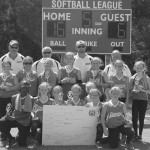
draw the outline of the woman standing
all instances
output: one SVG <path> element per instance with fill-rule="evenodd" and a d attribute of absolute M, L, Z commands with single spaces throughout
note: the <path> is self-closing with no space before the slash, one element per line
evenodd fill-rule
<path fill-rule="evenodd" d="M 11 73 L 10 74 L 11 66 L 11 62 L 7 60 L 4 60 L 2 64 L 2 71 L 3 71 L 0 75 L 0 118 L 1 118 L 6 115 L 6 107 L 8 103 L 11 103 L 11 99 L 12 95 L 17 94 L 18 92 L 18 83 L 15 75 Z M 5 135 L 3 133 L 3 128 L 1 131 L 1 138 L 4 139 L 5 139 Z"/>
<path fill-rule="evenodd" d="M 114 50 L 111 54 L 111 62 L 108 66 L 107 64 L 103 72 L 104 76 L 108 76 L 104 78 L 107 78 L 109 81 L 109 77 L 115 75 L 116 75 L 116 69 L 114 63 L 115 65 L 116 60 L 121 60 L 122 59 L 121 56 L 120 52 L 118 50 Z M 130 80 L 131 75 L 131 71 L 130 70 L 126 64 L 123 64 L 123 70 L 122 70 L 124 75 L 126 75 Z M 107 99 L 110 99 L 110 93 L 109 95 L 110 88 L 107 88 L 106 91 Z"/>
<path fill-rule="evenodd" d="M 131 77 L 130 83 L 130 87 L 132 91 L 132 96 L 133 100 L 132 105 L 132 118 L 134 133 L 135 134 L 134 139 L 135 140 L 141 141 L 142 139 L 142 134 L 144 125 L 145 113 L 146 113 L 148 97 L 147 94 L 150 94 L 150 79 L 145 73 L 145 68 L 146 70 L 145 63 L 142 61 L 137 61 L 134 66 L 135 72 L 136 70 L 136 74 Z M 139 119 L 139 135 L 137 129 L 137 123 Z"/>
<path fill-rule="evenodd" d="M 29 94 L 34 97 L 38 96 L 37 95 L 37 91 L 38 85 L 37 86 L 38 82 L 38 77 L 36 72 L 32 70 L 32 67 L 33 61 L 32 57 L 28 56 L 26 56 L 23 61 L 23 67 L 24 69 L 19 71 L 16 76 L 19 83 L 24 80 L 28 81 L 30 83 L 31 87 L 29 89 Z"/>

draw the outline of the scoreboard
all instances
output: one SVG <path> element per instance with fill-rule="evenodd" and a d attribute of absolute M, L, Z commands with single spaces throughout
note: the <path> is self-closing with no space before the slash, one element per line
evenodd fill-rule
<path fill-rule="evenodd" d="M 131 18 L 132 20 L 131 1 L 129 0 L 105 0 L 101 1 L 97 0 L 79 0 L 81 1 L 73 0 L 42 0 L 42 43 L 42 47 L 47 46 L 52 47 L 54 53 L 66 53 L 66 51 L 70 51 L 75 52 L 75 45 L 76 41 L 81 40 L 85 41 L 87 46 L 87 52 L 93 54 L 110 54 L 114 49 L 118 49 L 123 54 L 131 54 Z"/>

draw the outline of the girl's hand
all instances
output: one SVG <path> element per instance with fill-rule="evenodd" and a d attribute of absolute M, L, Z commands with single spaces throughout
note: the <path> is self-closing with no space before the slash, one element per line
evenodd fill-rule
<path fill-rule="evenodd" d="M 6 115 L 6 119 L 13 121 L 15 120 L 15 117 L 11 116 L 8 112 Z"/>
<path fill-rule="evenodd" d="M 68 82 L 69 82 L 69 78 L 66 77 L 60 81 L 62 82 L 60 83 L 64 84 Z"/>
<path fill-rule="evenodd" d="M 108 136 L 108 129 L 106 127 L 104 130 L 104 135 L 107 136 Z"/>
<path fill-rule="evenodd" d="M 97 86 L 101 86 L 100 79 L 98 78 L 96 79 L 94 80 L 96 81 L 94 81 Z"/>
<path fill-rule="evenodd" d="M 11 87 L 5 86 L 5 90 L 7 91 L 11 91 Z"/>
<path fill-rule="evenodd" d="M 4 87 L 6 86 L 2 85 L 1 84 L 0 89 L 4 89 L 3 90 L 6 88 Z"/>
<path fill-rule="evenodd" d="M 84 105 L 87 107 L 90 107 L 90 105 L 88 104 Z"/>
<path fill-rule="evenodd" d="M 75 82 L 76 84 L 76 80 L 74 78 L 70 78 L 70 83 L 74 84 Z"/>
<path fill-rule="evenodd" d="M 132 124 L 130 120 L 126 120 L 125 123 L 126 128 L 127 127 L 131 127 L 131 123 Z"/>
<path fill-rule="evenodd" d="M 137 85 L 137 89 L 141 91 L 143 90 L 143 86 L 141 85 Z"/>
<path fill-rule="evenodd" d="M 89 102 L 84 106 L 89 107 L 93 107 L 93 102 Z"/>

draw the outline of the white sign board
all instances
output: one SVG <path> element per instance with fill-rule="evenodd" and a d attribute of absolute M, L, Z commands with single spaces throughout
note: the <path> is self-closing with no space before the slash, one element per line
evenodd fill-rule
<path fill-rule="evenodd" d="M 96 132 L 97 118 L 99 113 L 98 112 L 98 107 L 89 107 L 89 108 L 82 106 L 53 106 L 45 105 L 43 109 L 43 127 L 42 144 L 45 145 L 95 145 Z"/>

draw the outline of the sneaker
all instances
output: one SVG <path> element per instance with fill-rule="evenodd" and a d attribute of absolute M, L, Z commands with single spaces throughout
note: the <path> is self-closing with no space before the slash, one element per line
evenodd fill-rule
<path fill-rule="evenodd" d="M 14 148 L 18 148 L 19 147 L 18 142 L 16 142 L 12 144 L 11 147 Z"/>
<path fill-rule="evenodd" d="M 125 142 L 127 137 L 126 135 L 123 135 L 121 139 L 121 142 Z"/>
<path fill-rule="evenodd" d="M 5 134 L 1 134 L 0 141 L 6 141 L 7 140 L 7 136 Z"/>
<path fill-rule="evenodd" d="M 133 142 L 137 141 L 137 137 L 139 136 L 135 135 L 134 136 L 132 139 Z"/>
<path fill-rule="evenodd" d="M 101 143 L 99 141 L 97 142 L 96 143 L 96 147 L 97 149 L 101 149 L 102 147 Z"/>
<path fill-rule="evenodd" d="M 36 148 L 39 144 L 37 143 L 39 142 L 33 139 L 31 139 L 29 145 L 28 143 L 28 148 L 31 149 Z"/>
<path fill-rule="evenodd" d="M 142 137 L 141 136 L 137 136 L 137 141 L 140 142 L 142 141 Z"/>
<path fill-rule="evenodd" d="M 126 142 L 125 148 L 128 150 L 134 150 L 134 148 L 131 142 L 127 143 Z"/>

